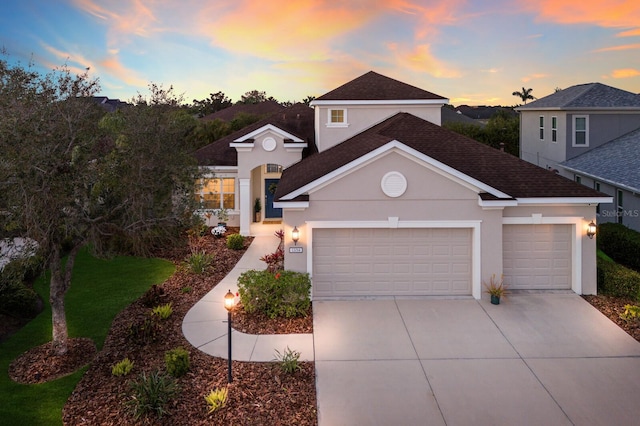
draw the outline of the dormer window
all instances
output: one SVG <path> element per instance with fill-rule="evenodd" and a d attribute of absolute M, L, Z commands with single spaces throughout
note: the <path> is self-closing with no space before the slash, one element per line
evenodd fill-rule
<path fill-rule="evenodd" d="M 328 109 L 328 118 L 327 127 L 348 127 L 347 117 L 347 113 L 346 109 Z"/>

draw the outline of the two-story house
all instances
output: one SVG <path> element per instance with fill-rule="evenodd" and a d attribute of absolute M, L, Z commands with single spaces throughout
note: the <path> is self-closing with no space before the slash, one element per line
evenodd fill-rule
<path fill-rule="evenodd" d="M 546 169 L 553 170 L 566 177 L 612 196 L 614 202 L 601 205 L 598 210 L 599 222 L 618 222 L 640 231 L 640 95 L 598 83 L 575 85 L 515 109 L 521 114 L 520 137 L 521 158 Z"/>
<path fill-rule="evenodd" d="M 200 195 L 208 208 L 228 207 L 231 212 L 231 222 L 246 236 L 260 231 L 251 213 L 256 199 L 263 201 L 265 221 L 280 220 L 285 236 L 285 268 L 311 274 L 313 299 L 368 297 L 461 296 L 482 297 L 482 283 L 501 273 L 511 289 L 564 289 L 587 294 L 596 293 L 595 248 L 591 224 L 595 221 L 597 203 L 610 202 L 610 197 L 439 126 L 446 98 L 371 71 L 315 99 L 310 106 L 296 104 L 195 152 L 200 165 L 210 173 Z"/>

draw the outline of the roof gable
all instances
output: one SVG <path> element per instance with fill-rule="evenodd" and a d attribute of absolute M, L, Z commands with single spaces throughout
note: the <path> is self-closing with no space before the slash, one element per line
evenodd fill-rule
<path fill-rule="evenodd" d="M 381 101 L 404 100 L 412 100 L 435 101 L 448 102 L 448 99 L 416 87 L 382 75 L 371 71 L 315 99 L 312 103 L 312 105 L 318 101 Z"/>
<path fill-rule="evenodd" d="M 357 164 L 360 158 L 368 156 L 392 142 L 406 146 L 405 153 L 413 150 L 414 154 L 450 173 L 499 198 L 602 197 L 600 193 L 501 151 L 446 129 L 407 113 L 399 113 L 385 121 L 327 150 L 309 157 L 284 170 L 276 195 L 277 200 L 303 194 L 302 188 L 308 189 L 310 184 L 321 182 L 324 177 L 352 164 Z"/>
<path fill-rule="evenodd" d="M 308 146 L 303 154 L 305 156 L 317 152 L 315 144 L 314 119 L 314 110 L 304 104 L 298 103 L 286 108 L 263 119 L 197 150 L 194 154 L 199 166 L 237 166 L 237 151 L 231 144 L 255 132 L 260 133 L 260 129 L 281 130 L 282 134 L 289 135 L 297 141 L 306 142 Z"/>
<path fill-rule="evenodd" d="M 574 86 L 564 89 L 530 103 L 517 108 L 517 110 L 531 110 L 552 108 L 557 109 L 602 108 L 640 108 L 640 95 L 613 87 L 599 83 L 589 83 Z"/>

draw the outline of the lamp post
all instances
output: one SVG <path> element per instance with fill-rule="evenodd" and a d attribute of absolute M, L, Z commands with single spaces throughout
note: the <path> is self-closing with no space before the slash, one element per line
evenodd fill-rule
<path fill-rule="evenodd" d="M 232 383 L 232 335 L 231 337 L 232 329 L 232 310 L 234 306 L 234 294 L 229 290 L 224 299 L 224 305 L 228 312 L 228 383 Z"/>

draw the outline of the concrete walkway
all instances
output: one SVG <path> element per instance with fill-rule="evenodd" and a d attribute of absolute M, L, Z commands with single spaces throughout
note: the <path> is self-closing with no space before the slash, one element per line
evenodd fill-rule
<path fill-rule="evenodd" d="M 511 294 L 507 302 L 495 307 L 485 300 L 386 300 L 314 302 L 315 359 L 319 425 L 603 425 L 636 424 L 640 418 L 640 344 L 576 294 Z"/>
<path fill-rule="evenodd" d="M 206 295 L 190 309 L 183 320 L 182 331 L 187 340 L 196 348 L 210 355 L 227 359 L 228 355 L 228 333 L 227 312 L 224 306 L 224 297 L 229 289 L 235 294 L 237 290 L 237 280 L 242 272 L 252 269 L 262 270 L 266 267 L 265 263 L 259 260 L 264 254 L 275 252 L 279 241 L 273 234 L 280 227 L 277 225 L 263 226 L 246 252 L 228 275 Z M 271 335 L 251 335 L 232 330 L 232 360 L 247 361 L 268 362 L 275 359 L 275 349 L 282 353 L 288 347 L 292 350 L 300 352 L 300 361 L 314 361 L 313 334 Z"/>

